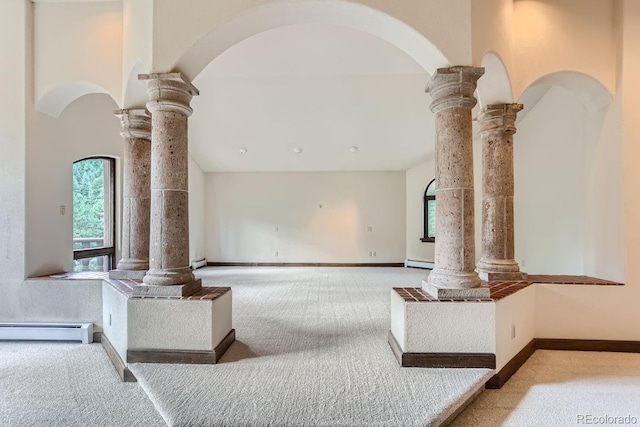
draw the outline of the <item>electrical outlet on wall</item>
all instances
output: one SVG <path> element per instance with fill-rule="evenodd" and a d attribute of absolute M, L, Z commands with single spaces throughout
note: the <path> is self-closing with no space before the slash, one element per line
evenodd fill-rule
<path fill-rule="evenodd" d="M 279 256 L 279 251 L 275 251 L 274 255 L 277 257 Z"/>
<path fill-rule="evenodd" d="M 371 232 L 373 231 L 373 227 L 371 226 L 367 226 L 367 232 Z"/>
<path fill-rule="evenodd" d="M 66 206 L 62 205 L 60 205 L 59 209 L 60 215 L 65 215 L 66 213 Z"/>

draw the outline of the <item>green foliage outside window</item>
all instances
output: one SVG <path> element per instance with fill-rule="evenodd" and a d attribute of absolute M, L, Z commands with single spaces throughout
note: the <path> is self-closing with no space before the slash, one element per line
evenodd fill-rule
<path fill-rule="evenodd" d="M 80 161 L 73 164 L 73 238 L 104 238 L 104 221 L 105 213 L 104 192 L 105 162 L 100 159 L 87 159 L 89 160 Z"/>

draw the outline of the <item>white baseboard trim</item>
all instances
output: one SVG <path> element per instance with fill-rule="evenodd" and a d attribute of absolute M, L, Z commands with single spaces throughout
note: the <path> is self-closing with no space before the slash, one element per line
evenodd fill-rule
<path fill-rule="evenodd" d="M 406 259 L 408 260 L 405 260 L 405 267 L 410 267 L 428 269 L 433 269 L 435 266 L 433 262 L 422 261 L 410 260 Z"/>

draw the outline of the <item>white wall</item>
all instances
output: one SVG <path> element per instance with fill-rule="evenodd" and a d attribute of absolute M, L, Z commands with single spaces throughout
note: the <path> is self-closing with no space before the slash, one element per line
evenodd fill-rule
<path fill-rule="evenodd" d="M 427 242 L 422 242 L 424 223 L 423 211 L 424 207 L 423 199 L 425 190 L 428 184 L 435 176 L 435 158 L 431 159 L 406 171 L 406 259 L 419 261 L 434 262 L 435 243 Z"/>
<path fill-rule="evenodd" d="M 518 130 L 514 137 L 515 179 L 515 256 L 522 270 L 534 274 L 584 274 L 584 269 L 587 142 L 585 138 L 585 108 L 579 99 L 569 92 L 559 87 L 552 87 L 538 103 L 518 125 Z"/>
<path fill-rule="evenodd" d="M 0 63 L 6 64 L 0 68 L 0 122 L 0 310 L 0 320 L 7 319 L 19 311 L 17 303 L 17 287 L 24 277 L 24 245 L 25 227 L 24 223 L 25 205 L 24 194 L 25 178 L 25 149 L 26 137 L 25 114 L 27 94 L 25 90 L 29 75 L 29 43 L 28 39 L 31 3 L 26 0 L 20 1 L 0 2 Z"/>
<path fill-rule="evenodd" d="M 211 173 L 206 175 L 205 197 L 206 201 L 206 257 L 208 261 L 225 262 L 311 262 L 334 263 L 377 263 L 402 262 L 405 257 L 405 174 L 401 172 L 353 172 L 311 173 Z M 368 251 L 376 251 L 377 256 L 369 258 Z M 367 231 L 368 226 L 373 227 L 371 232 Z"/>
<path fill-rule="evenodd" d="M 122 2 L 62 3 L 48 3 L 39 2 L 34 5 L 34 18 L 35 22 L 34 41 L 35 73 L 34 79 L 36 104 L 42 107 L 41 111 L 55 115 L 57 108 L 50 104 L 55 101 L 47 98 L 41 105 L 40 101 L 51 91 L 64 84 L 67 92 L 73 89 L 67 86 L 70 82 L 81 81 L 90 82 L 119 100 L 122 92 Z M 65 98 L 64 94 L 60 93 L 58 99 Z"/>
<path fill-rule="evenodd" d="M 594 111 L 587 111 L 586 123 L 587 165 L 585 184 L 587 188 L 585 219 L 585 234 L 584 271 L 586 275 L 621 282 L 625 281 L 624 268 L 624 229 L 622 147 L 622 97 L 618 95 L 609 107 Z"/>
<path fill-rule="evenodd" d="M 190 261 L 201 260 L 205 257 L 205 175 L 190 154 L 189 156 L 188 163 L 189 172 L 188 177 L 189 203 L 189 247 Z"/>
<path fill-rule="evenodd" d="M 120 199 L 121 177 L 119 160 L 123 156 L 124 142 L 120 135 L 120 122 L 112 113 L 118 107 L 109 96 L 100 94 L 83 96 L 71 104 L 58 119 L 30 111 L 29 136 L 27 146 L 26 223 L 26 276 L 30 277 L 62 271 L 71 271 L 73 265 L 72 246 L 72 208 L 73 204 L 72 183 L 72 165 L 74 161 L 91 156 L 106 156 L 116 158 L 116 175 L 117 179 L 116 208 L 117 215 L 116 242 L 118 251 L 115 263 L 119 259 L 120 237 Z M 60 206 L 66 206 L 66 215 L 60 215 Z"/>

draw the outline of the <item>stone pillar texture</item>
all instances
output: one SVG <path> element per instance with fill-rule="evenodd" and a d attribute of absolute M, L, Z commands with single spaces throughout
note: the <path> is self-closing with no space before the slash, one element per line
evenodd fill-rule
<path fill-rule="evenodd" d="M 520 104 L 498 104 L 487 106 L 478 116 L 478 120 L 482 142 L 483 168 L 482 238 L 482 256 L 478 264 L 478 272 L 482 280 L 516 280 L 525 278 L 514 258 L 514 178 L 513 135 L 516 131 L 515 122 L 517 113 L 524 107 Z"/>
<path fill-rule="evenodd" d="M 475 268 L 474 215 L 473 151 L 472 118 L 471 111 L 477 102 L 473 95 L 475 90 L 477 81 L 484 72 L 484 68 L 464 67 L 460 66 L 437 70 L 426 89 L 433 99 L 431 109 L 436 115 L 436 197 L 437 207 L 436 220 L 435 267 L 428 277 L 427 286 L 432 289 L 466 289 L 478 287 L 481 283 Z"/>
<path fill-rule="evenodd" d="M 169 286 L 187 284 L 195 280 L 189 265 L 188 175 L 188 134 L 187 121 L 192 112 L 190 102 L 193 96 L 198 94 L 198 90 L 178 73 L 140 75 L 139 78 L 146 80 L 150 100 L 146 105 L 152 115 L 151 162 L 151 205 L 149 270 L 143 280 L 145 285 Z"/>
<path fill-rule="evenodd" d="M 118 110 L 113 113 L 121 119 L 122 128 L 121 135 L 126 139 L 123 163 L 123 214 L 122 237 L 122 257 L 117 266 L 117 273 L 121 273 L 121 277 L 113 278 L 141 278 L 149 267 L 149 245 L 150 203 L 151 193 L 150 186 L 151 144 L 151 117 L 145 109 L 130 109 L 128 110 Z M 130 276 L 124 272 L 139 272 L 139 277 Z"/>

